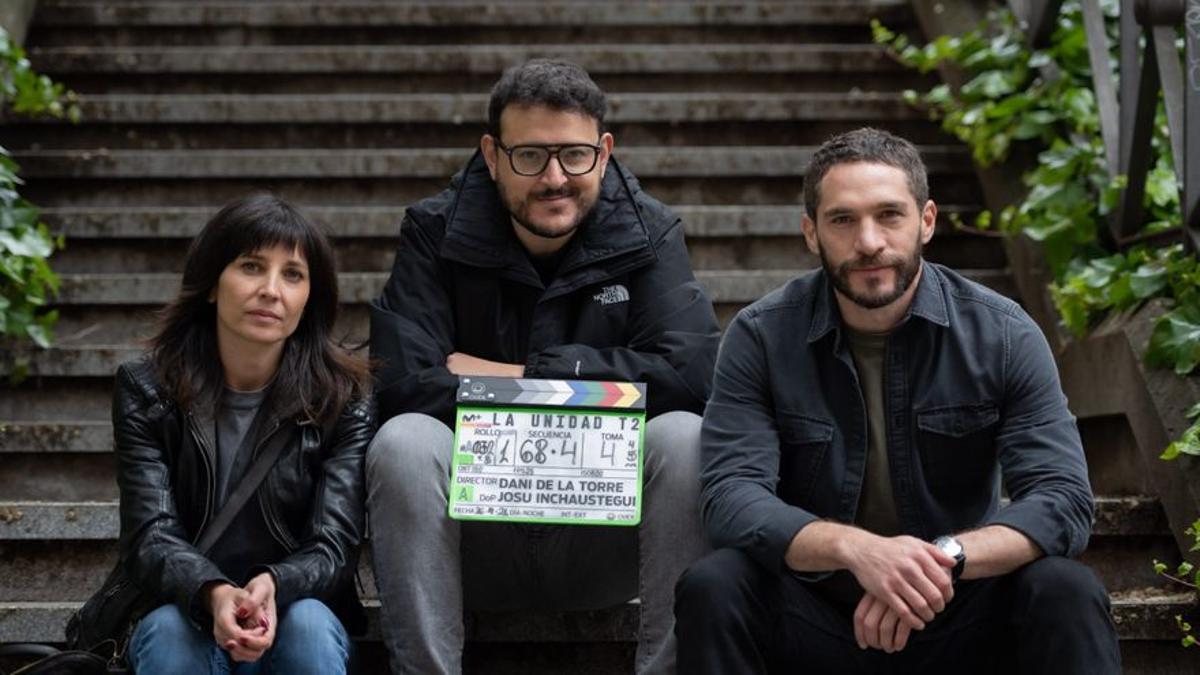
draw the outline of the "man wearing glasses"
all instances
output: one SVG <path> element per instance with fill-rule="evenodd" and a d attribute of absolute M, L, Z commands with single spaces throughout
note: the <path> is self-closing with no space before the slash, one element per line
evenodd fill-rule
<path fill-rule="evenodd" d="M 392 274 L 371 315 L 371 353 L 380 363 L 377 378 L 381 419 L 387 420 L 368 451 L 368 505 L 372 523 L 372 552 L 383 611 L 382 633 L 395 673 L 460 673 L 464 635 L 461 609 L 599 609 L 641 597 L 641 619 L 636 663 L 637 673 L 674 673 L 672 588 L 680 572 L 707 549 L 697 509 L 699 417 L 708 394 L 719 334 L 712 304 L 692 275 L 679 218 L 641 190 L 635 177 L 612 158 L 613 135 L 604 131 L 605 96 L 584 71 L 573 64 L 535 60 L 507 71 L 494 88 L 489 105 L 489 127 L 475 155 L 446 190 L 407 209 Z M 462 523 L 447 518 L 447 493 L 455 393 L 462 375 L 646 382 L 648 390 L 642 523 L 638 528 Z"/>

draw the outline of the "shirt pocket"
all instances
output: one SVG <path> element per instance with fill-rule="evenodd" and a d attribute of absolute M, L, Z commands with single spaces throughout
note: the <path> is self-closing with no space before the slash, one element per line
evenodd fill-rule
<path fill-rule="evenodd" d="M 812 491 L 821 473 L 825 458 L 833 441 L 835 427 L 831 421 L 800 414 L 779 411 L 777 418 L 780 442 L 780 480 L 777 491 L 778 496 L 789 504 L 811 508 L 810 503 L 813 497 Z"/>
<path fill-rule="evenodd" d="M 944 407 L 916 412 L 918 452 L 927 487 L 940 502 L 954 504 L 972 503 L 991 493 L 996 464 L 995 440 L 1000 420 L 999 408 L 993 403 Z"/>

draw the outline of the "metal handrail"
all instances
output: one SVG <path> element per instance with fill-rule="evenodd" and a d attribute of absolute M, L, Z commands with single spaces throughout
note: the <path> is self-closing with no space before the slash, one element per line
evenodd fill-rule
<path fill-rule="evenodd" d="M 1200 252 L 1200 0 L 1121 0 L 1119 36 L 1119 102 L 1108 60 L 1109 44 L 1098 0 L 1080 0 L 1109 176 L 1125 175 L 1128 181 L 1108 227 L 1118 248 L 1145 239 L 1137 234 L 1144 218 L 1145 184 L 1151 161 L 1151 141 L 1158 94 L 1162 91 L 1168 122 L 1168 131 L 1180 193 L 1182 216 L 1180 227 L 1186 247 Z M 1063 0 L 1009 0 L 1009 7 L 1025 27 L 1030 46 L 1036 48 L 1048 43 Z M 1186 46 L 1182 65 L 1177 53 L 1176 42 L 1179 28 L 1183 26 Z"/>

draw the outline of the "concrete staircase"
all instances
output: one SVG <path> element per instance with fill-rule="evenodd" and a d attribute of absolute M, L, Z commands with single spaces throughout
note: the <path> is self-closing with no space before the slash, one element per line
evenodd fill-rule
<path fill-rule="evenodd" d="M 327 223 L 337 245 L 345 310 L 342 331 L 353 339 L 366 335 L 366 304 L 386 279 L 405 204 L 439 191 L 470 154 L 484 128 L 486 93 L 504 67 L 534 56 L 558 56 L 579 62 L 611 94 L 615 155 L 640 177 L 646 189 L 684 216 L 694 266 L 725 321 L 742 306 L 817 262 L 798 236 L 803 172 L 813 148 L 832 133 L 866 124 L 885 127 L 921 143 L 941 212 L 970 215 L 979 209 L 980 195 L 966 151 L 901 102 L 899 91 L 923 83 L 869 43 L 868 18 L 915 31 L 908 4 L 902 0 L 756 2 L 552 0 L 385 2 L 378 0 L 41 0 L 27 44 L 34 65 L 84 95 L 82 124 L 11 122 L 0 128 L 0 143 L 16 152 L 32 198 L 68 244 L 53 260 L 63 279 L 57 345 L 31 355 L 30 380 L 0 395 L 0 641 L 59 641 L 66 615 L 99 584 L 114 555 L 117 524 L 109 411 L 112 375 L 118 363 L 136 355 L 154 310 L 174 294 L 185 244 L 220 204 L 253 188 L 269 188 L 303 205 Z M 1191 672 L 1178 651 L 1173 617 L 1192 599 L 1153 588 L 1149 558 L 1179 559 L 1156 500 L 1122 468 L 1121 450 L 1103 419 L 1087 436 L 1101 508 L 1087 560 L 1109 584 L 1130 672 Z M 473 673 L 628 673 L 636 627 L 636 604 L 604 612 L 470 617 L 468 663 Z M 957 232 L 945 221 L 926 254 L 1010 295 L 1015 293 L 998 240 Z M 368 639 L 361 647 L 368 664 L 383 670 L 379 643 Z"/>

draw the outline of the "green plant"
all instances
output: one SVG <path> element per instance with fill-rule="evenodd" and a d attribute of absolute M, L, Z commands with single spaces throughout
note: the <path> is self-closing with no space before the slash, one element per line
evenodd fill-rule
<path fill-rule="evenodd" d="M 1177 584 L 1195 591 L 1200 589 L 1200 571 L 1192 564 L 1186 561 L 1179 563 L 1174 571 L 1168 571 L 1170 566 L 1155 559 L 1153 563 L 1155 573 Z M 1182 646 L 1186 648 L 1198 643 L 1192 626 L 1183 615 L 1175 615 L 1174 619 L 1178 628 L 1184 635 L 1181 639 Z M 1194 543 L 1189 550 L 1193 552 L 1200 551 L 1200 518 L 1192 523 L 1184 532 L 1192 537 Z"/>
<path fill-rule="evenodd" d="M 18 193 L 22 182 L 18 175 L 19 167 L 5 148 L 0 147 L 0 338 L 6 348 L 11 348 L 28 341 L 41 347 L 49 346 L 57 313 L 43 310 L 50 295 L 58 290 L 59 279 L 47 262 L 54 250 L 62 246 L 61 238 L 52 236 L 44 223 L 40 222 L 38 209 Z M 75 95 L 61 85 L 34 71 L 21 48 L 0 27 L 0 101 L 8 115 L 47 116 L 78 121 L 79 113 Z M 13 375 L 18 378 L 24 373 L 24 358 L 13 356 Z"/>
<path fill-rule="evenodd" d="M 1200 424 L 1194 423 L 1180 438 L 1170 444 L 1160 457 L 1165 460 L 1173 460 L 1184 454 L 1195 456 L 1200 455 Z M 1195 422 L 1200 420 L 1200 402 L 1188 410 L 1187 417 Z M 1188 530 L 1188 534 L 1195 534 L 1197 543 L 1191 550 L 1196 551 L 1200 549 L 1200 520 L 1192 526 L 1196 531 Z"/>
<path fill-rule="evenodd" d="M 876 21 L 872 25 L 876 41 L 890 46 L 900 61 L 925 73 L 949 63 L 963 73 L 966 80 L 958 90 L 944 83 L 923 94 L 908 90 L 905 99 L 923 108 L 949 132 L 967 144 L 976 163 L 986 167 L 1004 161 L 1018 144 L 1040 148 L 1037 167 L 1023 178 L 1030 191 L 1023 201 L 994 214 L 986 213 L 974 225 L 983 228 L 995 227 L 1007 233 L 1022 232 L 1042 243 L 1048 264 L 1057 278 L 1063 275 L 1073 260 L 1102 256 L 1097 227 L 1116 205 L 1122 183 L 1107 176 L 1095 97 L 1092 93 L 1086 41 L 1076 2 L 1065 2 L 1049 47 L 1034 51 L 1028 49 L 1020 26 L 1009 10 L 994 9 L 982 26 L 962 36 L 942 36 L 923 46 L 914 46 L 905 36 L 892 33 Z M 1115 18 L 1116 2 L 1102 2 L 1106 14 Z"/>
<path fill-rule="evenodd" d="M 1151 298 L 1161 298 L 1168 310 L 1157 320 L 1144 358 L 1149 365 L 1173 368 L 1180 375 L 1192 374 L 1200 363 L 1200 263 L 1179 245 L 1162 247 L 1138 246 L 1117 253 L 1106 249 L 1101 230 L 1116 207 L 1126 178 L 1108 176 L 1081 12 L 1077 1 L 1067 0 L 1062 6 L 1048 47 L 1029 50 L 1019 24 L 1007 9 L 994 9 L 980 27 L 961 36 L 942 36 L 921 47 L 873 21 L 875 41 L 889 46 L 898 60 L 924 73 L 950 64 L 966 78 L 959 89 L 943 84 L 923 93 L 905 92 L 908 102 L 927 109 L 931 117 L 970 147 L 975 162 L 986 166 L 1006 160 L 1021 143 L 1037 151 L 1038 165 L 1023 178 L 1029 190 L 1023 200 L 995 214 L 984 212 L 975 223 L 976 228 L 997 228 L 1007 233 L 1022 233 L 1040 242 L 1055 281 L 1050 290 L 1065 327 L 1080 336 L 1109 312 L 1129 309 Z M 1160 232 L 1180 225 L 1182 217 L 1165 116 L 1160 104 L 1152 136 L 1153 166 L 1147 178 L 1142 233 Z M 1169 455 L 1200 455 L 1200 424 L 1200 419 L 1170 446 Z M 1100 2 L 1110 34 L 1110 63 L 1116 63 L 1117 0 Z"/>

